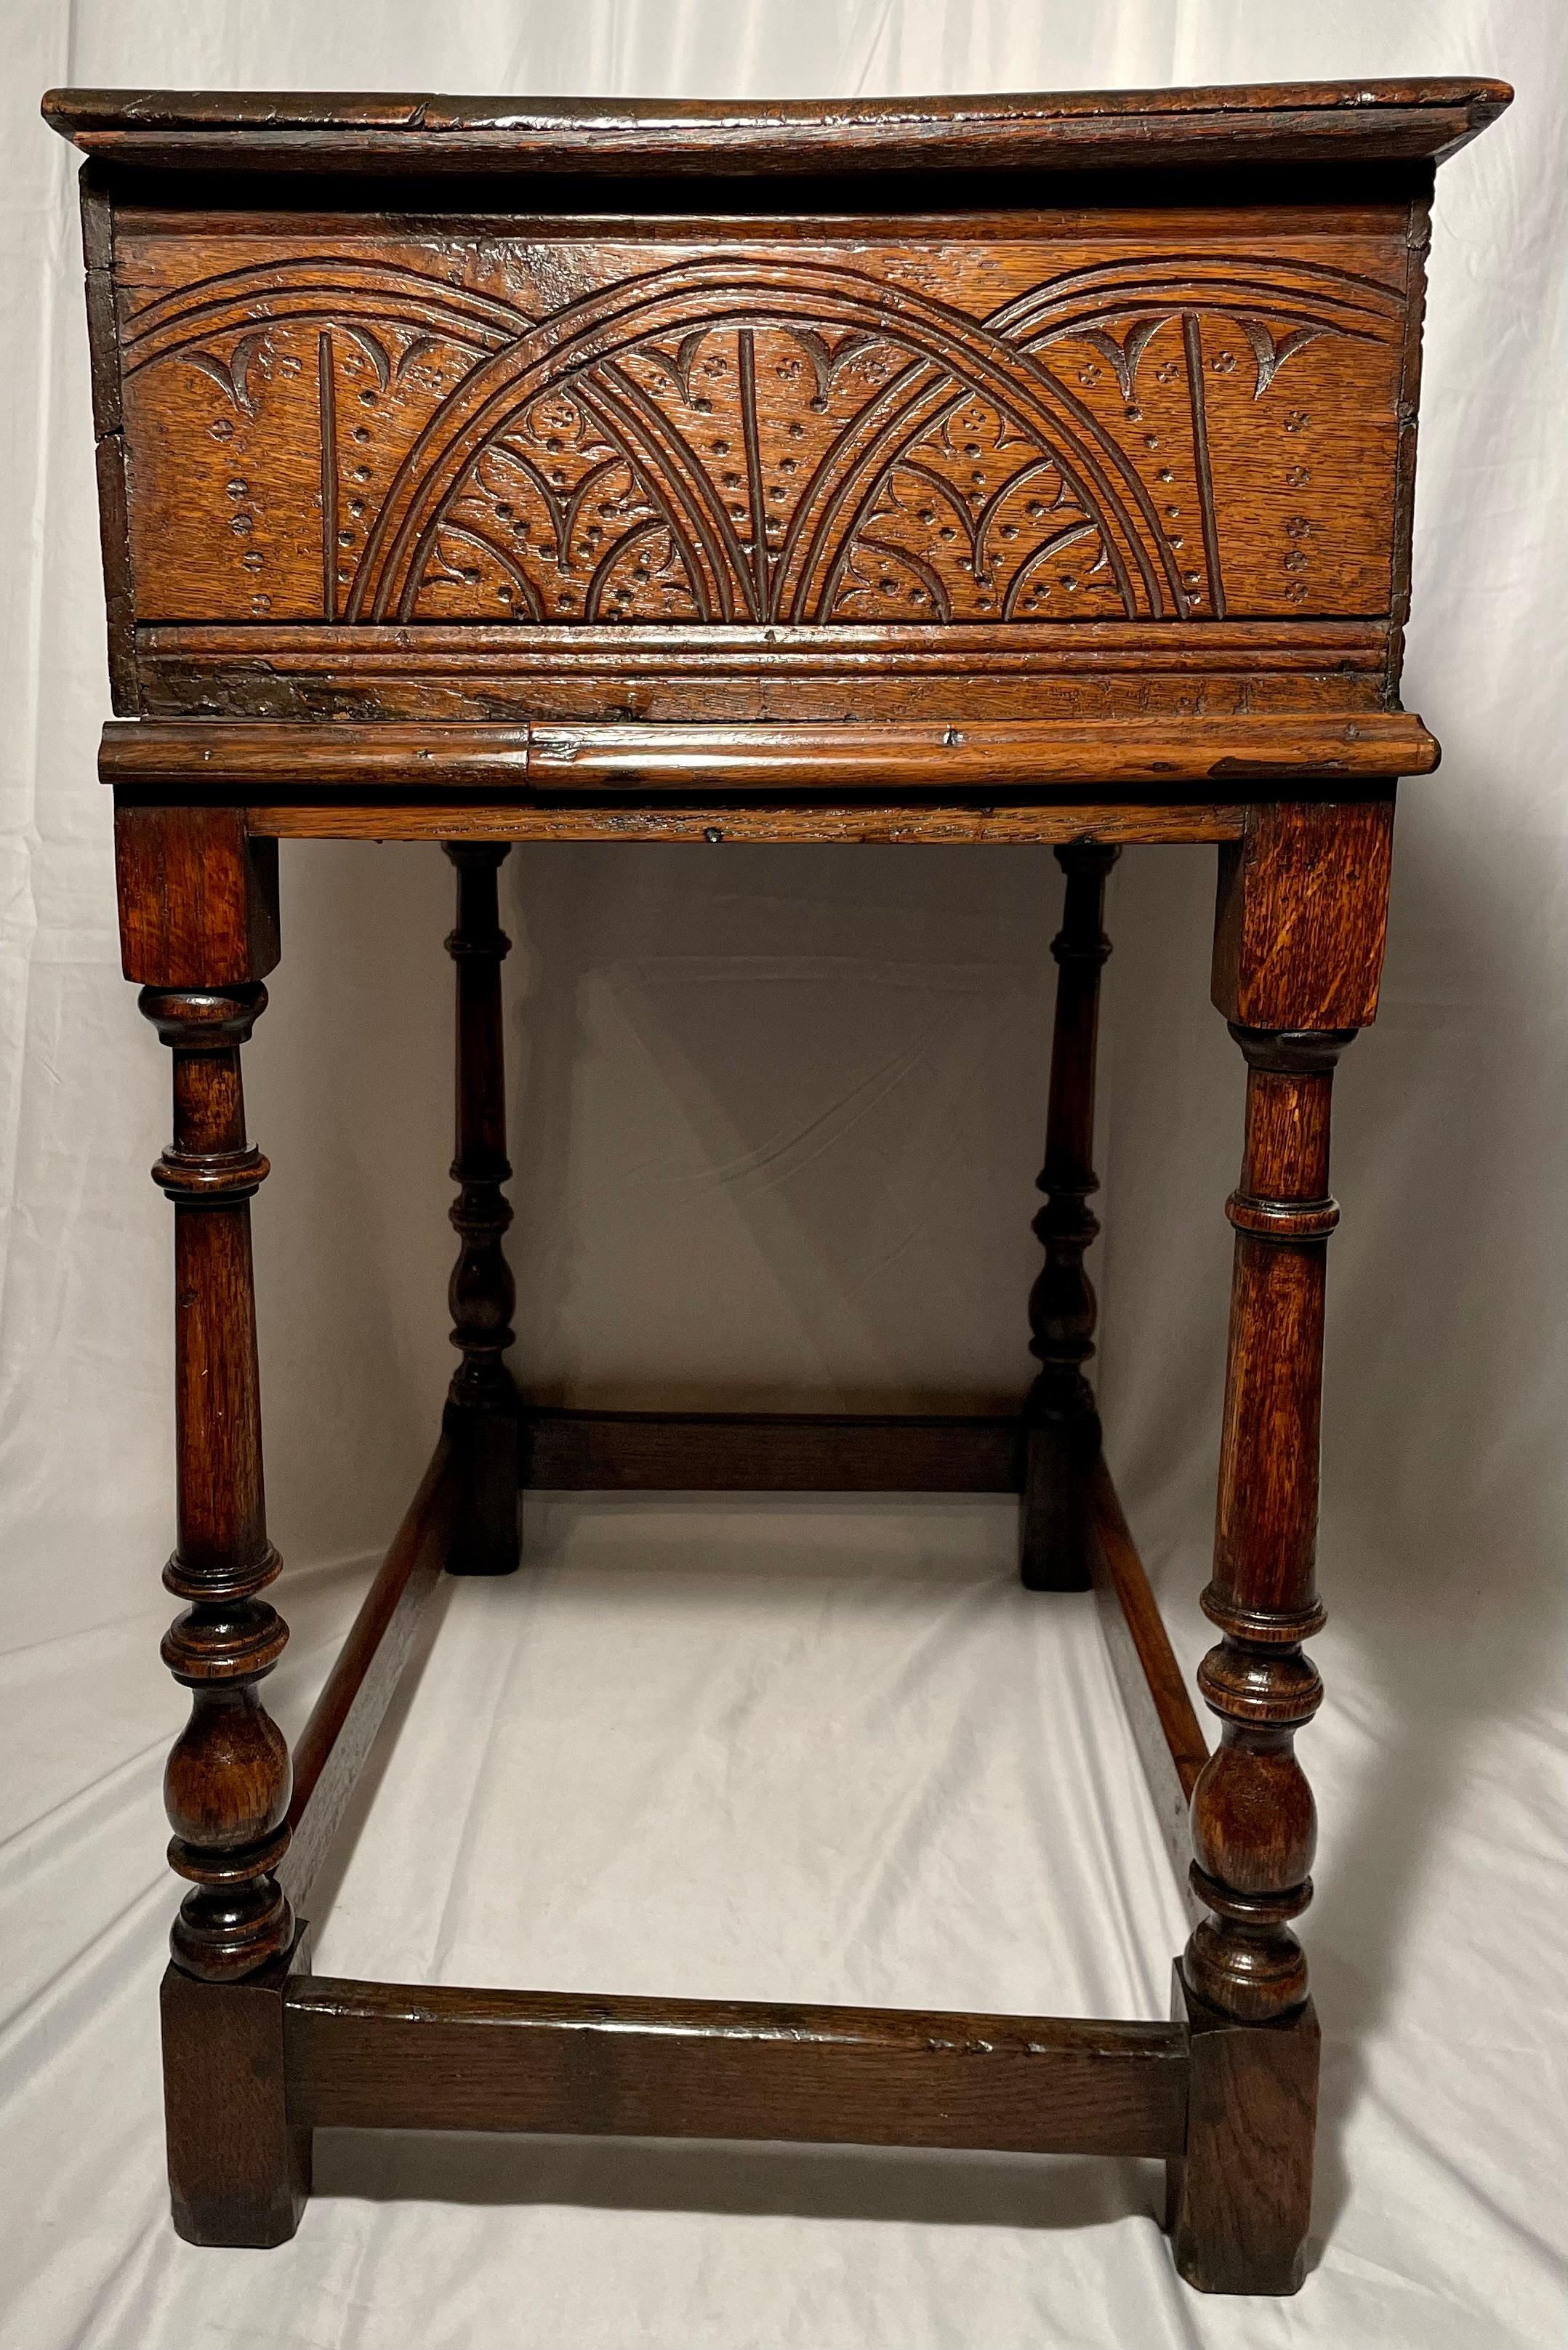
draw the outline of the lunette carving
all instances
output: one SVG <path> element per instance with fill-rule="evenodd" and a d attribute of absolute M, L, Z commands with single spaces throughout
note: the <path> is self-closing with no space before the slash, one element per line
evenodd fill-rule
<path fill-rule="evenodd" d="M 318 381 L 322 617 L 354 623 L 510 617 L 545 624 L 628 620 L 791 626 L 898 621 L 919 624 L 1104 617 L 1190 619 L 1224 616 L 1224 518 L 1217 507 L 1206 383 L 1243 375 L 1287 442 L 1311 421 L 1272 390 L 1296 355 L 1326 339 L 1396 343 L 1403 292 L 1376 279 L 1304 259 L 1155 254 L 1065 270 L 979 318 L 919 288 L 836 260 L 726 246 L 631 276 L 566 302 L 546 317 L 414 269 L 328 254 L 244 266 L 182 286 L 136 309 L 124 330 L 127 380 L 168 361 L 201 372 L 223 397 L 208 430 L 222 441 L 260 416 L 272 386 L 304 372 L 309 337 Z M 273 608 L 252 483 L 238 473 L 229 488 L 257 618 Z M 1312 520 L 1287 524 L 1282 601 L 1305 598 Z M 1282 452 L 1282 481 L 1304 490 L 1313 469 Z M 389 394 L 400 402 L 401 442 L 385 431 Z"/>

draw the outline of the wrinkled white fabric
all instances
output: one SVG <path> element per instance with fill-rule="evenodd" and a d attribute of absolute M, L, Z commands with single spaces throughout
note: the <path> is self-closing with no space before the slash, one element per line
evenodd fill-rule
<path fill-rule="evenodd" d="M 1531 2350 L 1562 2336 L 1563 19 L 1551 0 L 2 0 L 5 175 L 0 189 L 0 2339 L 8 2350 Z M 1438 182 L 1406 693 L 1445 744 L 1438 776 L 1406 786 L 1384 1006 L 1339 1080 L 1322 1575 L 1333 1621 L 1315 1648 L 1329 1692 L 1302 1752 L 1321 1799 L 1320 1893 L 1306 1922 L 1325 2030 L 1314 2270 L 1291 2303 L 1205 2300 L 1175 2281 L 1150 2166 L 792 2149 L 323 2136 L 316 2196 L 293 2245 L 267 2255 L 194 2251 L 173 2238 L 161 2172 L 155 1989 L 172 1890 L 161 1862 L 161 1764 L 181 1708 L 156 1657 L 170 1537 L 169 1216 L 144 1178 L 167 1119 L 167 1066 L 118 975 L 108 809 L 92 777 L 97 726 L 108 709 L 72 160 L 32 109 L 47 84 L 728 94 L 982 89 L 1475 71 L 1511 77 L 1520 99 Z M 1012 1578 L 1011 1511 L 991 1502 L 535 1503 L 519 1577 L 456 1588 L 390 1729 L 330 1905 L 317 1907 L 318 1971 L 472 1983 L 1151 2016 L 1184 1930 L 1087 1602 L 1031 1598 Z M 537 1390 L 588 1401 L 998 1403 L 1018 1392 L 1059 878 L 1046 852 L 600 848 L 523 851 L 505 873 L 521 1370 Z M 450 871 L 433 849 L 285 847 L 285 958 L 247 1058 L 253 1129 L 275 1169 L 255 1211 L 272 1523 L 294 1641 L 270 1688 L 291 1733 L 301 1721 L 432 1439 L 446 1355 Z M 1206 997 L 1211 852 L 1132 851 L 1113 881 L 1102 1095 L 1102 1378 L 1112 1458 L 1178 1647 L 1189 1668 L 1205 1574 L 1240 1123 L 1241 1068 Z"/>

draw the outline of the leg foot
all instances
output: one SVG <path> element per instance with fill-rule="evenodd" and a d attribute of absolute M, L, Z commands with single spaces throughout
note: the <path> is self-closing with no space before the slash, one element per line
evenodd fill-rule
<path fill-rule="evenodd" d="M 1070 1416 L 1055 1415 L 1034 1421 L 1026 1428 L 1020 1534 L 1020 1577 L 1026 1588 L 1040 1591 L 1078 1591 L 1090 1589 L 1096 1537 L 1089 1503 L 1090 1476 L 1100 1451 L 1100 1426 L 1093 1409 Z"/>
<path fill-rule="evenodd" d="M 514 1410 L 479 1411 L 449 1403 L 443 1422 L 462 1466 L 463 1497 L 452 1522 L 445 1568 L 453 1575 L 491 1575 L 509 1574 L 519 1566 L 521 1555 L 519 1449 L 519 1424 Z"/>
<path fill-rule="evenodd" d="M 174 2230 L 185 2241 L 202 2246 L 270 2248 L 294 2237 L 310 2188 L 311 2132 L 289 2126 L 286 2116 L 283 2043 L 284 1991 L 290 1973 L 307 1970 L 303 1934 L 289 1954 L 238 1982 L 202 1982 L 171 1965 L 161 1990 L 169 2175 Z"/>
<path fill-rule="evenodd" d="M 1197 2290 L 1216 2293 L 1291 2295 L 1303 2280 L 1310 2212 L 1319 2060 L 1319 2029 L 1310 2000 L 1288 2018 L 1264 2024 L 1242 2024 L 1210 2008 L 1189 1991 L 1178 1967 L 1174 1974 L 1172 2015 L 1189 2029 L 1191 2059 L 1187 2148 L 1168 2163 L 1167 2223 L 1178 2272 Z"/>

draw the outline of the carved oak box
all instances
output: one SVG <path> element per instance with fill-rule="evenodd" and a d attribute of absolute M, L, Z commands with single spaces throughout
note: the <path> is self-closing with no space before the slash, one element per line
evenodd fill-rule
<path fill-rule="evenodd" d="M 114 790 L 123 964 L 173 1062 L 174 1138 L 153 1171 L 175 1206 L 178 1535 L 164 1581 L 184 1605 L 162 1651 L 192 1702 L 165 1782 L 182 1900 L 162 1996 L 174 2223 L 198 2243 L 277 2244 L 298 2224 L 318 2126 L 596 2132 L 1164 2158 L 1176 2263 L 1202 2290 L 1292 2293 L 1305 2272 L 1319 2039 L 1294 1921 L 1311 1902 L 1314 1808 L 1293 1746 L 1324 1694 L 1303 1644 L 1322 1626 L 1314 1554 L 1333 1069 L 1377 1006 L 1397 779 L 1431 768 L 1438 745 L 1397 698 L 1407 598 L 1424 258 L 1434 165 L 1507 104 L 1496 83 L 1412 82 L 949 101 L 690 107 L 58 93 L 45 112 L 89 155 L 82 183 L 113 707 L 99 764 Z M 1036 1592 L 1090 1589 L 1192 1918 L 1167 2022 L 978 2015 L 316 1980 L 306 1923 L 326 1856 L 440 1575 L 516 1569 L 520 1496 L 535 1488 L 989 1492 L 1017 1497 L 1021 1578 Z M 1035 1368 L 1014 1412 L 934 1415 L 590 1412 L 530 1399 L 513 1380 L 498 871 L 513 843 L 565 839 L 1051 842 L 1065 872 L 1034 1285 L 1018 1320 Z M 292 1755 L 259 1693 L 287 1638 L 270 1599 L 249 1216 L 267 1161 L 247 1142 L 240 1062 L 279 958 L 276 841 L 281 836 L 440 839 L 457 869 L 454 1372 L 434 1456 Z M 1218 1636 L 1197 1677 L 1220 1741 L 1210 1752 L 1109 1479 L 1091 1384 L 1095 1052 L 1106 880 L 1122 841 L 1220 845 L 1212 994 L 1248 1065 L 1213 1573 L 1201 1604 Z"/>
<path fill-rule="evenodd" d="M 1334 718 L 1393 708 L 1406 605 L 1429 159 L 1470 134 L 1497 101 L 1485 88 L 1441 84 L 1067 99 L 732 109 L 489 107 L 379 99 L 62 100 L 51 117 L 95 158 L 83 180 L 116 708 L 125 715 L 497 721 Z"/>

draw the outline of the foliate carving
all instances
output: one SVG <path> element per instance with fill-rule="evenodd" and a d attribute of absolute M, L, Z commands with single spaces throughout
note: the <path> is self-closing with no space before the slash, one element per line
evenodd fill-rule
<path fill-rule="evenodd" d="M 1039 278 L 981 316 L 985 262 L 905 252 L 904 264 L 721 244 L 628 273 L 553 302 L 588 265 L 566 247 L 506 246 L 483 266 L 454 244 L 447 278 L 391 260 L 299 252 L 197 276 L 131 308 L 123 340 L 134 479 L 146 490 L 139 576 L 144 609 L 177 594 L 172 578 L 218 559 L 157 532 L 159 435 L 138 420 L 172 400 L 222 470 L 223 527 L 251 616 L 382 625 L 510 617 L 533 623 L 936 624 L 1109 618 L 1201 619 L 1233 608 L 1232 567 L 1248 566 L 1242 608 L 1287 610 L 1311 595 L 1320 509 L 1271 519 L 1261 574 L 1255 485 L 1282 499 L 1314 484 L 1312 409 L 1278 390 L 1327 351 L 1373 353 L 1389 425 L 1403 292 L 1375 276 L 1297 257 L 1142 255 L 1051 269 L 1052 248 L 1033 250 Z"/>

